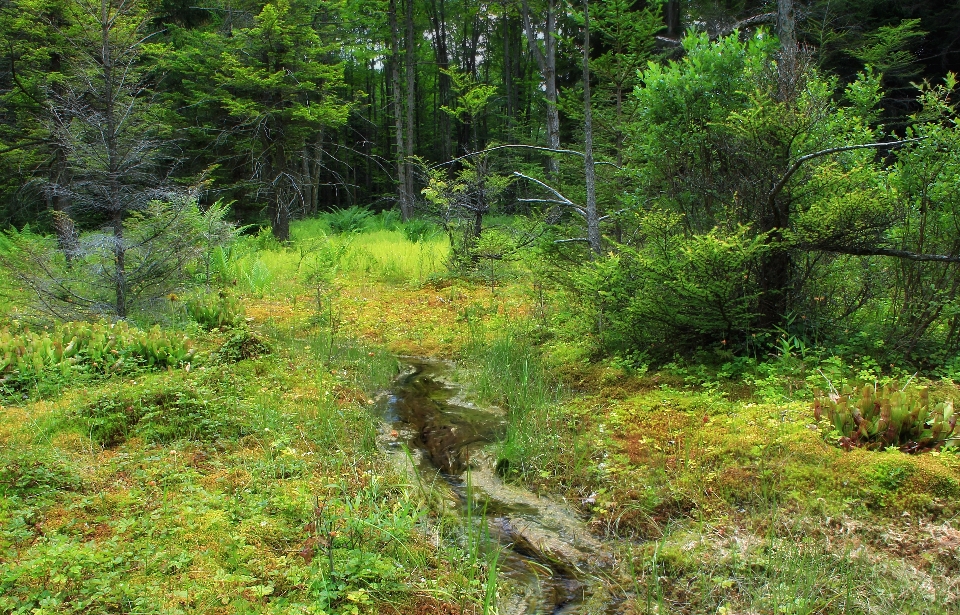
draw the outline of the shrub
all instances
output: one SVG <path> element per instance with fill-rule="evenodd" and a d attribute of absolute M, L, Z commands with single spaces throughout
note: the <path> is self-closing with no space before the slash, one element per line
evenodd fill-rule
<path fill-rule="evenodd" d="M 371 211 L 357 206 L 343 209 L 338 209 L 323 215 L 331 231 L 336 234 L 341 234 L 359 232 L 364 229 L 369 219 L 373 215 Z"/>
<path fill-rule="evenodd" d="M 66 460 L 55 456 L 50 451 L 31 447 L 23 448 L 6 447 L 0 458 L 0 497 L 8 497 L 15 496 L 24 497 L 41 496 L 59 490 L 78 490 L 81 485 L 80 479 Z"/>
<path fill-rule="evenodd" d="M 759 287 L 756 276 L 758 264 L 767 250 L 762 237 L 752 237 L 748 228 L 742 226 L 731 232 L 717 228 L 705 234 L 687 237 L 681 232 L 680 218 L 659 212 L 648 212 L 641 225 L 645 245 L 639 251 L 622 245 L 618 254 L 597 258 L 574 273 L 573 285 L 587 304 L 585 313 L 596 328 L 605 349 L 625 355 L 646 353 L 663 358 L 704 346 L 718 345 L 726 349 L 745 347 L 750 340 L 758 310 Z"/>
<path fill-rule="evenodd" d="M 164 297 L 196 284 L 209 274 L 211 252 L 218 246 L 228 245 L 234 238 L 236 230 L 232 224 L 225 221 L 229 207 L 219 202 L 202 211 L 193 200 L 175 199 L 170 202 L 152 201 L 141 210 L 128 212 L 124 219 L 122 240 L 103 230 L 81 233 L 70 250 L 62 250 L 55 239 L 26 232 L 6 231 L 2 242 L 5 246 L 0 253 L 0 266 L 6 269 L 17 283 L 27 288 L 35 299 L 33 309 L 63 321 L 88 319 L 92 316 L 109 315 L 124 318 L 132 314 L 151 314 Z M 125 266 L 118 269 L 120 255 Z"/>
<path fill-rule="evenodd" d="M 832 433 L 842 447 L 848 450 L 855 446 L 874 450 L 894 446 L 907 453 L 914 453 L 934 448 L 944 443 L 954 431 L 957 419 L 954 413 L 952 399 L 931 406 L 928 389 L 902 391 L 885 386 L 880 389 L 871 385 L 864 385 L 857 395 L 849 386 L 845 386 L 841 393 L 825 394 L 818 390 L 814 402 L 814 413 L 818 422 L 825 416 L 833 427 Z"/>

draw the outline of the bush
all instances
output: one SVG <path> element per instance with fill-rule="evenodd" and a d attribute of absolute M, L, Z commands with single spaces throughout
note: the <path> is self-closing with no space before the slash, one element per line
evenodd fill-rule
<path fill-rule="evenodd" d="M 679 229 L 679 219 L 652 211 L 642 225 L 643 232 L 648 235 L 645 245 L 636 251 L 623 245 L 620 254 L 599 258 L 583 267 L 574 275 L 573 284 L 587 303 L 588 317 L 595 325 L 606 349 L 624 355 L 643 353 L 671 358 L 675 352 L 716 344 L 728 349 L 749 343 L 753 338 L 749 336 L 757 313 L 760 291 L 756 277 L 757 265 L 766 249 L 762 236 L 752 237 L 744 226 L 731 233 L 716 228 L 708 234 L 685 237 Z"/>
<path fill-rule="evenodd" d="M 270 354 L 270 348 L 266 344 L 253 334 L 246 330 L 240 330 L 228 339 L 219 350 L 217 355 L 221 361 L 234 363 L 247 359 L 254 359 L 262 355 Z"/>
<path fill-rule="evenodd" d="M 41 450 L 31 447 L 6 447 L 0 458 L 0 496 L 5 498 L 14 496 L 25 497 L 41 496 L 59 490 L 78 490 L 81 485 L 80 479 L 66 460 L 56 457 L 48 450 Z"/>
<path fill-rule="evenodd" d="M 954 431 L 957 419 L 954 413 L 952 399 L 931 406 L 927 387 L 904 392 L 885 386 L 879 390 L 874 385 L 864 385 L 858 395 L 848 386 L 843 387 L 842 393 L 825 394 L 818 390 L 814 402 L 815 420 L 828 419 L 833 428 L 831 433 L 841 447 L 849 450 L 855 446 L 875 450 L 895 446 L 904 452 L 913 453 L 934 448 L 944 443 Z"/>
<path fill-rule="evenodd" d="M 338 209 L 323 215 L 331 231 L 336 234 L 342 234 L 359 232 L 363 230 L 370 219 L 373 215 L 371 211 L 358 206 L 342 209 Z"/>
<path fill-rule="evenodd" d="M 0 265 L 36 299 L 34 309 L 63 321 L 88 319 L 92 316 L 108 315 L 123 318 L 136 313 L 149 313 L 169 295 L 194 285 L 209 275 L 211 252 L 218 246 L 225 245 L 234 240 L 236 229 L 224 219 L 228 212 L 227 206 L 219 202 L 202 211 L 193 200 L 180 199 L 169 202 L 152 202 L 142 210 L 129 213 L 123 223 L 123 239 L 119 243 L 111 232 L 93 231 L 80 234 L 71 249 L 61 249 L 54 238 L 10 230 L 5 233 L 0 251 Z"/>

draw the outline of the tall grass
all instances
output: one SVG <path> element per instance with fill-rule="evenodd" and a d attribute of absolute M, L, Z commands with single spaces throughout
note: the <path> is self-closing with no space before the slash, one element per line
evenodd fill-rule
<path fill-rule="evenodd" d="M 374 222 L 355 232 L 334 234 L 327 220 L 311 219 L 294 222 L 291 229 L 291 241 L 288 245 L 265 244 L 261 237 L 244 237 L 230 249 L 217 252 L 211 259 L 210 268 L 213 279 L 234 285 L 255 296 L 263 296 L 268 289 L 274 294 L 293 291 L 297 280 L 308 282 L 330 281 L 338 275 L 359 275 L 397 284 L 408 282 L 419 284 L 444 273 L 449 256 L 449 246 L 445 237 L 437 234 L 418 235 L 404 232 L 403 224 L 390 229 L 391 223 L 380 219 L 386 216 L 369 216 Z M 413 242 L 407 235 L 414 235 L 420 239 Z"/>
<path fill-rule="evenodd" d="M 466 359 L 474 368 L 473 385 L 481 401 L 499 405 L 507 410 L 508 423 L 505 436 L 500 444 L 500 472 L 523 475 L 555 465 L 559 452 L 556 407 L 561 395 L 561 386 L 548 375 L 541 359 L 539 350 L 522 324 L 492 334 L 476 315 L 466 314 L 471 337 L 466 350 Z"/>
<path fill-rule="evenodd" d="M 718 538 L 712 530 L 691 531 L 688 524 L 672 523 L 659 540 L 631 547 L 635 554 L 625 562 L 635 583 L 632 592 L 633 612 L 644 615 L 684 612 L 732 614 L 737 613 L 773 613 L 787 615 L 810 615 L 828 613 L 866 615 L 871 613 L 936 614 L 956 612 L 956 605 L 950 603 L 951 582 L 931 568 L 929 573 L 912 570 L 897 560 L 874 561 L 862 546 L 855 548 L 841 541 L 832 544 L 810 534 L 809 529 L 771 526 L 766 537 L 742 534 L 734 538 Z M 924 587 L 923 578 L 929 575 L 929 585 Z"/>
<path fill-rule="evenodd" d="M 422 283 L 432 276 L 441 275 L 446 269 L 446 262 L 449 255 L 449 247 L 445 238 L 437 237 L 413 243 L 401 231 L 378 230 L 357 235 L 353 237 L 349 248 L 344 255 L 341 265 L 344 273 L 364 273 L 390 282 L 401 282 L 407 280 Z"/>

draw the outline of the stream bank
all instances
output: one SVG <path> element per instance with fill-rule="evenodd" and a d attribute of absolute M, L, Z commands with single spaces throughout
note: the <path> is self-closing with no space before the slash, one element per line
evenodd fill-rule
<path fill-rule="evenodd" d="M 455 365 L 436 360 L 405 357 L 400 359 L 405 368 L 388 393 L 381 396 L 379 408 L 383 419 L 380 441 L 395 460 L 417 473 L 420 484 L 429 483 L 441 499 L 443 508 L 459 516 L 465 524 L 486 524 L 479 529 L 489 538 L 490 547 L 498 549 L 498 612 L 505 615 L 620 613 L 624 598 L 611 591 L 617 566 L 615 552 L 592 535 L 588 527 L 566 503 L 547 498 L 502 481 L 497 472 L 492 449 L 505 432 L 506 418 L 502 409 L 479 407 L 464 397 L 464 389 L 454 380 Z"/>

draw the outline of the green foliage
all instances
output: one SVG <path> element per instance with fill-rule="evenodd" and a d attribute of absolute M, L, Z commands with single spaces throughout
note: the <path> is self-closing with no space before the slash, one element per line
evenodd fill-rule
<path fill-rule="evenodd" d="M 7 394 L 25 390 L 43 379 L 57 379 L 66 380 L 79 373 L 106 375 L 128 372 L 144 368 L 161 369 L 180 366 L 190 361 L 195 353 L 192 342 L 183 335 L 163 330 L 156 326 L 146 331 L 132 327 L 124 322 L 110 324 L 67 323 L 42 332 L 31 331 L 28 327 L 7 327 L 0 330 L 0 390 Z"/>
<path fill-rule="evenodd" d="M 485 219 L 494 214 L 501 205 L 501 199 L 513 181 L 511 177 L 494 172 L 488 155 L 473 160 L 465 161 L 462 169 L 450 174 L 445 168 L 428 169 L 428 184 L 421 192 L 429 205 L 431 217 L 443 227 L 450 240 L 452 265 L 469 270 L 477 261 L 476 245 L 485 230 Z M 499 231 L 498 236 L 504 235 Z"/>
<path fill-rule="evenodd" d="M 165 443 L 179 440 L 212 441 L 223 438 L 236 438 L 240 433 L 239 418 L 222 397 L 218 397 L 213 390 L 187 386 L 164 387 L 159 390 L 128 390 L 115 395 L 109 395 L 73 412 L 71 418 L 78 423 L 82 432 L 102 447 L 115 447 L 134 435 L 150 443 Z"/>
<path fill-rule="evenodd" d="M 184 309 L 188 317 L 202 327 L 208 330 L 216 328 L 231 327 L 237 326 L 243 323 L 245 314 L 242 302 L 239 298 L 228 293 L 222 291 L 218 293 L 208 293 L 191 297 L 184 302 Z"/>
<path fill-rule="evenodd" d="M 403 224 L 400 229 L 408 241 L 416 243 L 426 241 L 438 235 L 441 231 L 435 224 L 427 220 L 421 219 L 413 219 Z"/>
<path fill-rule="evenodd" d="M 0 497 L 11 497 L 16 496 L 22 498 L 47 497 L 59 491 L 73 491 L 79 489 L 82 483 L 73 466 L 69 461 L 45 446 L 5 446 L 0 453 Z"/>
<path fill-rule="evenodd" d="M 640 351 L 668 358 L 678 351 L 712 343 L 732 348 L 752 341 L 751 332 L 759 292 L 757 271 L 761 258 L 770 249 L 764 238 L 743 227 L 731 233 L 716 228 L 707 233 L 685 238 L 679 227 L 679 217 L 651 210 L 639 226 L 646 237 L 640 249 L 622 248 L 619 254 L 610 254 L 585 265 L 574 277 L 574 283 L 581 297 L 589 298 L 590 318 L 594 321 L 605 349 L 628 354 Z"/>
<path fill-rule="evenodd" d="M 254 359 L 271 352 L 270 347 L 258 337 L 246 329 L 240 329 L 233 333 L 217 352 L 217 356 L 221 361 L 233 363 L 248 359 Z"/>
<path fill-rule="evenodd" d="M 168 295 L 196 285 L 210 278 L 214 257 L 222 258 L 223 248 L 234 239 L 234 226 L 224 220 L 228 210 L 221 202 L 202 210 L 192 198 L 171 201 L 153 201 L 142 210 L 129 212 L 124 221 L 123 248 L 123 267 L 119 268 L 116 248 L 118 240 L 112 233 L 92 232 L 81 234 L 73 248 L 65 252 L 52 237 L 40 236 L 30 232 L 11 230 L 4 234 L 5 249 L 0 254 L 0 265 L 6 268 L 13 278 L 31 290 L 36 300 L 33 307 L 62 320 L 79 320 L 102 315 L 128 316 L 137 310 L 138 315 L 149 317 Z"/>
<path fill-rule="evenodd" d="M 920 41 L 926 33 L 920 30 L 920 19 L 904 19 L 896 26 L 882 26 L 866 35 L 860 47 L 851 51 L 852 55 L 867 65 L 875 68 L 885 76 L 904 78 L 913 78 L 921 70 L 917 56 L 907 49 Z"/>
<path fill-rule="evenodd" d="M 611 259 L 591 264 L 574 278 L 594 331 L 606 347 L 623 355 L 659 351 L 662 340 L 665 353 L 713 345 L 755 356 L 761 341 L 783 336 L 806 345 L 850 346 L 850 337 L 840 333 L 854 327 L 880 345 L 867 349 L 879 362 L 888 363 L 906 360 L 922 366 L 944 364 L 960 345 L 960 308 L 954 300 L 957 268 L 942 261 L 959 253 L 955 230 L 958 217 L 955 194 L 946 188 L 956 175 L 956 112 L 949 98 L 956 81 L 949 77 L 942 86 L 922 85 L 919 114 L 912 117 L 907 136 L 919 139 L 878 157 L 875 143 L 899 139 L 877 124 L 877 105 L 882 99 L 879 74 L 868 68 L 841 92 L 837 81 L 807 66 L 796 76 L 799 87 L 786 91 L 776 61 L 776 39 L 761 33 L 743 41 L 734 35 L 714 41 L 694 34 L 684 39 L 685 57 L 664 65 L 652 63 L 642 72 L 635 94 L 638 121 L 627 156 L 628 175 L 639 187 L 629 202 L 633 215 L 620 217 L 622 245 Z"/>
<path fill-rule="evenodd" d="M 354 206 L 349 208 L 335 210 L 322 215 L 322 219 L 324 219 L 332 232 L 336 234 L 355 233 L 362 231 L 373 217 L 373 213 L 364 207 Z"/>
<path fill-rule="evenodd" d="M 829 420 L 840 446 L 848 450 L 855 446 L 875 450 L 896 446 L 903 452 L 913 453 L 931 449 L 941 445 L 952 435 L 958 418 L 954 413 L 952 399 L 931 405 L 928 389 L 902 391 L 888 385 L 881 387 L 865 385 L 856 393 L 848 386 L 844 386 L 841 392 L 828 395 L 818 391 L 814 403 L 815 418 L 819 421 L 823 417 Z"/>
<path fill-rule="evenodd" d="M 314 0 L 271 0 L 244 7 L 247 18 L 219 29 L 175 29 L 172 48 L 160 56 L 163 67 L 179 85 L 172 94 L 186 124 L 203 125 L 196 137 L 206 140 L 206 126 L 218 125 L 223 131 L 212 164 L 220 166 L 221 156 L 245 158 L 245 179 L 239 182 L 237 173 L 213 171 L 226 183 L 244 191 L 255 186 L 259 199 L 267 198 L 266 212 L 276 239 L 287 242 L 293 203 L 311 199 L 313 186 L 296 180 L 312 146 L 324 129 L 336 129 L 346 122 L 353 103 L 342 96 L 344 62 L 337 39 L 329 30 L 335 27 L 337 8 Z M 315 172 L 321 173 L 321 164 L 317 161 Z M 307 206 L 316 211 L 315 201 Z"/>

